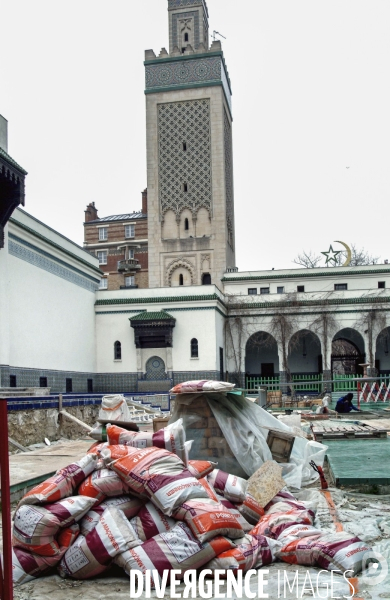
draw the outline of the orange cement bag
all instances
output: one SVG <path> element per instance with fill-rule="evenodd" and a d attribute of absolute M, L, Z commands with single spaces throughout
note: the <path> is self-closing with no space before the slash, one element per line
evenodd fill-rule
<path fill-rule="evenodd" d="M 52 568 L 56 566 L 69 547 L 74 543 L 80 532 L 78 524 L 75 524 L 65 529 L 61 530 L 57 538 L 57 541 L 60 547 L 60 554 L 50 557 L 43 557 L 21 549 L 17 548 L 12 548 L 12 565 L 13 581 L 14 585 L 20 585 L 49 572 Z"/>
<path fill-rule="evenodd" d="M 311 511 L 303 510 L 297 510 L 293 509 L 284 513 L 274 513 L 265 515 L 250 533 L 253 535 L 265 535 L 274 539 L 278 539 L 282 532 L 289 527 L 300 524 L 309 525 L 313 525 L 313 517 Z"/>
<path fill-rule="evenodd" d="M 264 515 L 264 510 L 254 497 L 250 494 L 246 494 L 245 499 L 241 504 L 237 504 L 236 506 L 239 511 L 246 520 L 253 525 L 257 525 L 259 521 Z"/>
<path fill-rule="evenodd" d="M 247 481 L 244 479 L 224 472 L 218 469 L 214 469 L 213 472 L 208 475 L 208 480 L 213 486 L 217 493 L 221 494 L 227 499 L 234 503 L 244 502 L 246 495 Z"/>
<path fill-rule="evenodd" d="M 138 432 L 128 431 L 113 424 L 107 426 L 107 437 L 110 445 L 126 445 L 141 449 L 154 446 L 158 448 L 165 449 L 175 454 L 186 464 L 186 450 L 185 446 L 186 440 L 185 432 L 181 418 L 178 421 L 156 432 Z"/>
<path fill-rule="evenodd" d="M 78 494 L 94 498 L 99 501 L 103 501 L 107 497 L 113 497 L 120 496 L 128 492 L 128 488 L 117 474 L 111 470 L 103 467 L 102 469 L 95 471 L 82 482 L 78 489 Z"/>
<path fill-rule="evenodd" d="M 13 536 L 12 545 L 16 547 L 27 550 L 42 556 L 57 556 L 60 552 L 60 547 L 55 537 L 61 528 L 68 527 L 81 519 L 92 507 L 95 503 L 94 499 L 81 496 L 76 496 L 63 499 L 56 503 L 43 506 L 24 505 L 17 509 L 14 517 Z"/>
<path fill-rule="evenodd" d="M 235 573 L 239 570 L 246 571 L 253 569 L 258 569 L 275 561 L 276 550 L 279 546 L 277 541 L 261 536 L 253 536 L 247 533 L 243 538 L 235 540 L 236 547 L 219 555 L 204 567 L 206 569 L 227 571 L 232 569 Z"/>
<path fill-rule="evenodd" d="M 216 556 L 234 547 L 233 541 L 221 536 L 216 537 L 212 540 L 203 544 L 196 538 L 184 523 L 179 523 L 170 531 L 159 535 L 145 542 L 140 546 L 119 555 L 115 558 L 115 563 L 124 569 L 127 574 L 132 570 L 137 570 L 145 573 L 146 570 L 157 570 L 161 582 L 161 578 L 165 570 L 181 570 L 181 579 L 187 570 L 199 569 L 206 564 Z"/>
<path fill-rule="evenodd" d="M 193 534 L 203 543 L 221 535 L 232 539 L 241 538 L 244 533 L 236 517 L 221 504 L 209 499 L 201 500 L 197 499 L 187 501 L 176 509 L 173 514 L 174 518 L 187 524 Z"/>
<path fill-rule="evenodd" d="M 205 477 L 212 472 L 217 464 L 209 461 L 189 460 L 187 467 L 191 474 L 198 479 Z"/>
<path fill-rule="evenodd" d="M 172 518 L 168 517 L 151 502 L 149 502 L 139 510 L 137 516 L 133 517 L 130 521 L 138 538 L 143 542 L 159 534 L 170 530 L 176 525 L 176 521 Z"/>
<path fill-rule="evenodd" d="M 28 492 L 19 502 L 18 507 L 28 504 L 39 504 L 52 503 L 67 497 L 71 496 L 78 486 L 96 467 L 98 458 L 96 454 L 87 454 L 84 458 L 77 462 L 71 464 L 64 468 L 59 470 L 56 475 L 51 477 Z"/>
<path fill-rule="evenodd" d="M 145 493 L 145 485 L 154 475 L 164 473 L 168 475 L 179 474 L 184 470 L 184 463 L 175 455 L 166 450 L 153 447 L 141 450 L 127 446 L 120 445 L 116 446 L 109 446 L 102 450 L 101 454 L 107 466 L 118 474 L 125 483 L 135 494 L 142 495 Z"/>
<path fill-rule="evenodd" d="M 77 579 L 89 579 L 105 571 L 111 563 L 113 558 L 119 554 L 142 543 L 137 537 L 131 525 L 126 518 L 123 512 L 115 508 L 106 508 L 97 526 L 85 537 L 81 535 L 67 551 L 63 557 L 59 566 L 59 572 L 62 577 L 71 577 Z"/>

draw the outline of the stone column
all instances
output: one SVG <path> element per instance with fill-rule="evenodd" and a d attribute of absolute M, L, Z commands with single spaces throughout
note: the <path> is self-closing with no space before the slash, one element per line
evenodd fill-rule
<path fill-rule="evenodd" d="M 173 380 L 173 363 L 172 348 L 167 346 L 166 351 L 166 362 L 167 374 L 168 378 Z"/>
<path fill-rule="evenodd" d="M 323 372 L 323 380 L 326 381 L 330 381 L 332 378 L 332 373 L 330 369 L 324 369 Z M 332 391 L 332 384 L 330 383 L 325 383 L 323 387 L 323 391 L 330 392 Z"/>

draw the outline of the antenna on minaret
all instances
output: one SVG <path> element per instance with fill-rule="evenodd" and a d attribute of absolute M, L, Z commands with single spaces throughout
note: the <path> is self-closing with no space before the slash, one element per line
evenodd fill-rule
<path fill-rule="evenodd" d="M 223 38 L 224 39 L 228 39 L 225 36 L 214 30 L 213 33 L 213 41 L 216 41 L 216 37 L 217 35 Z"/>

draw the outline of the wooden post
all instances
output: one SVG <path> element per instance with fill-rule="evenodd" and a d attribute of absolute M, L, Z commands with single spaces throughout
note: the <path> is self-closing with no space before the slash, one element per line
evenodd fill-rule
<path fill-rule="evenodd" d="M 8 437 L 8 417 L 7 400 L 0 398 L 0 425 L 1 429 L 0 442 L 1 495 L 2 511 L 3 547 L 3 557 L 4 561 L 2 577 L 3 576 L 1 595 L 1 600 L 13 600 L 12 562 L 11 527 L 11 513 L 10 490 L 9 460 Z"/>

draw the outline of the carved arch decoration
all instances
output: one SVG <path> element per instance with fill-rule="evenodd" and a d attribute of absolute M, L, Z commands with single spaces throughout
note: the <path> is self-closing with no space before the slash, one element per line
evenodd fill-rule
<path fill-rule="evenodd" d="M 187 259 L 183 258 L 179 258 L 181 259 L 176 259 L 170 263 L 167 267 L 166 274 L 166 281 L 168 286 L 171 287 L 173 273 L 179 268 L 184 268 L 189 271 L 191 278 L 191 285 L 194 285 L 196 282 L 196 274 L 194 265 Z"/>

